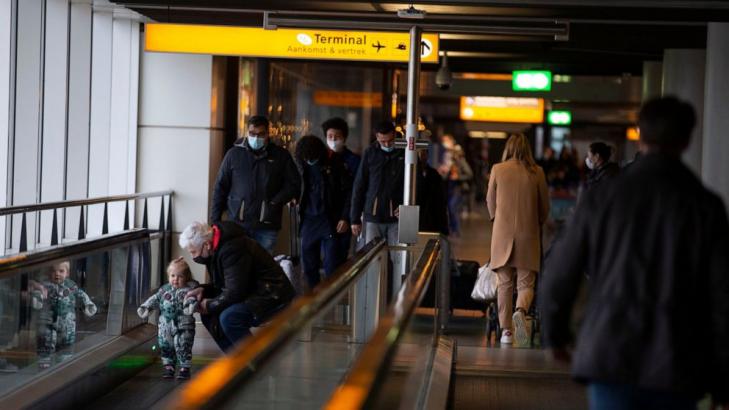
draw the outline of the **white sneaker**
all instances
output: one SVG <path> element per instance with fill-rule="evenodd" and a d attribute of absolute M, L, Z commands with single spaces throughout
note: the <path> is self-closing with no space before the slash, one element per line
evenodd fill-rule
<path fill-rule="evenodd" d="M 522 310 L 516 310 L 512 317 L 513 324 L 514 328 L 514 334 L 516 341 L 516 345 L 519 347 L 527 347 L 529 342 L 529 335 L 528 331 L 526 318 Z"/>
<path fill-rule="evenodd" d="M 500 343 L 503 344 L 512 344 L 513 342 L 513 335 L 511 330 L 506 329 L 502 331 L 502 334 L 500 339 Z"/>

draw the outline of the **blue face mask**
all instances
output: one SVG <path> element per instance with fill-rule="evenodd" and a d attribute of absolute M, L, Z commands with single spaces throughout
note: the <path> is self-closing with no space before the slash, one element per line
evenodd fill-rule
<path fill-rule="evenodd" d="M 247 138 L 248 144 L 250 148 L 254 150 L 258 150 L 264 147 L 265 145 L 265 138 L 261 137 L 254 137 L 249 135 Z"/>
<path fill-rule="evenodd" d="M 314 159 L 316 160 L 306 160 L 306 163 L 311 166 L 312 166 L 318 163 L 319 161 L 319 159 Z"/>
<path fill-rule="evenodd" d="M 393 146 L 387 147 L 380 144 L 380 148 L 385 152 L 389 153 L 393 151 L 395 147 Z"/>

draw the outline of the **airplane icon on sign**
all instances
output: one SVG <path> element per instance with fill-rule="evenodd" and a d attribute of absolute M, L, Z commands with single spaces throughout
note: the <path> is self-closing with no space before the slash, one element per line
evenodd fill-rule
<path fill-rule="evenodd" d="M 385 48 L 386 46 L 381 44 L 378 39 L 377 44 L 373 44 L 373 48 L 374 47 L 376 48 L 378 53 L 379 53 L 380 49 Z"/>

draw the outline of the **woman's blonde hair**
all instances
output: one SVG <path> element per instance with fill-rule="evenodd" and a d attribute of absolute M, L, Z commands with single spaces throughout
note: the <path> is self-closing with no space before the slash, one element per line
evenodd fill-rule
<path fill-rule="evenodd" d="M 167 268 L 167 273 L 168 275 L 173 272 L 177 272 L 183 275 L 186 283 L 192 280 L 192 273 L 188 264 L 182 256 L 181 256 L 171 261 Z"/>
<path fill-rule="evenodd" d="M 508 140 L 502 156 L 502 161 L 507 161 L 513 159 L 517 160 L 528 169 L 532 171 L 536 169 L 537 165 L 533 157 L 530 144 L 524 134 L 512 134 Z"/>

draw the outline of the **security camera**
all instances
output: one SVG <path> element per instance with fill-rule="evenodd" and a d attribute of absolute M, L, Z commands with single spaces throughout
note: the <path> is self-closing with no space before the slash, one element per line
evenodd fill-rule
<path fill-rule="evenodd" d="M 453 82 L 453 77 L 451 72 L 448 66 L 447 59 L 447 55 L 448 54 L 444 53 L 441 66 L 440 67 L 436 74 L 435 81 L 437 86 L 442 90 L 448 90 Z"/>
<path fill-rule="evenodd" d="M 412 4 L 408 9 L 401 9 L 397 10 L 397 14 L 399 18 L 416 19 L 424 19 L 427 13 L 425 10 L 416 9 Z"/>

